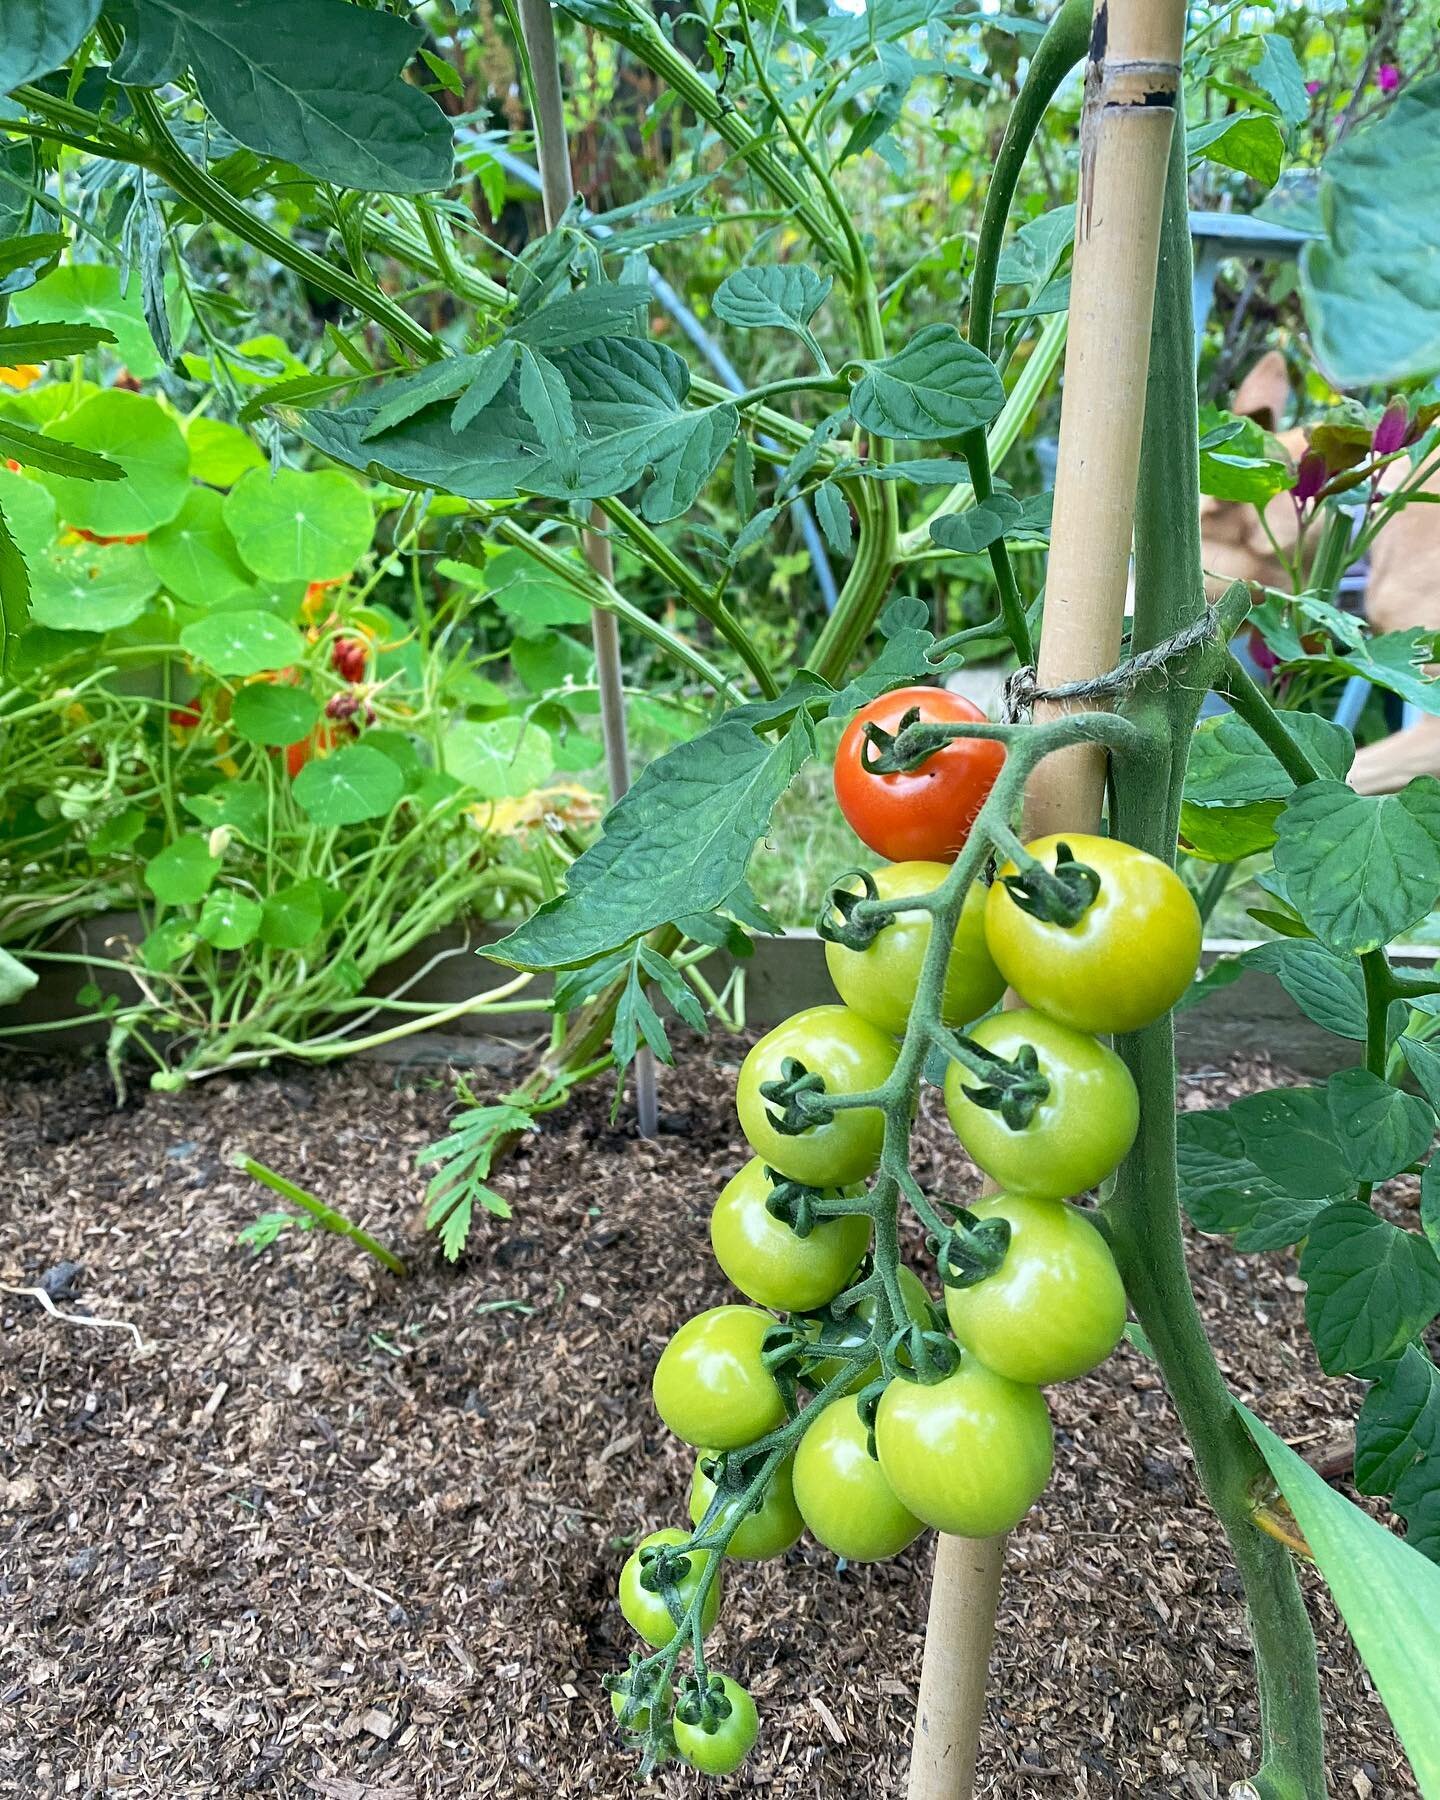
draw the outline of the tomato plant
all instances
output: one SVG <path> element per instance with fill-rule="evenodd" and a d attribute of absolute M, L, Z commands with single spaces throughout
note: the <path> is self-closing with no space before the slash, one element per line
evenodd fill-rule
<path fill-rule="evenodd" d="M 874 733 L 897 734 L 907 721 L 984 723 L 984 715 L 970 700 L 941 688 L 905 687 L 879 698 L 857 712 L 842 736 L 834 768 L 835 795 L 848 823 L 865 844 L 891 861 L 952 861 L 960 851 L 1004 761 L 1002 745 L 979 738 L 955 738 L 914 767 L 873 776 L 864 765 Z"/>
<path fill-rule="evenodd" d="M 887 1034 L 842 1006 L 817 1006 L 796 1014 L 764 1036 L 745 1057 L 737 1084 L 737 1108 L 743 1132 L 760 1159 L 792 1180 L 816 1187 L 842 1187 L 871 1175 L 879 1161 L 883 1132 L 883 1115 L 872 1107 L 856 1108 L 809 1121 L 805 1112 L 805 1093 L 821 1088 L 828 1094 L 848 1094 L 876 1088 L 888 1077 L 896 1062 L 895 1046 Z"/>
<path fill-rule="evenodd" d="M 703 1453 L 697 1459 L 690 1488 L 689 1511 L 695 1526 L 702 1526 L 719 1493 L 720 1524 L 733 1526 L 724 1553 L 739 1560 L 767 1560 L 782 1555 L 799 1540 L 804 1526 L 794 1495 L 792 1460 L 782 1461 L 773 1471 L 756 1502 L 738 1506 L 717 1488 L 713 1474 L 707 1471 L 707 1464 L 713 1468 L 717 1460 Z"/>
<path fill-rule="evenodd" d="M 869 1446 L 869 1430 L 854 1398 L 846 1395 L 829 1402 L 809 1424 L 794 1456 L 794 1499 L 805 1526 L 822 1545 L 847 1561 L 862 1562 L 888 1559 L 913 1542 L 926 1526 L 900 1502 Z"/>
<path fill-rule="evenodd" d="M 671 1337 L 656 1367 L 653 1386 L 656 1409 L 675 1434 L 693 1446 L 727 1450 L 750 1444 L 784 1419 L 784 1407 L 780 1392 L 762 1357 L 765 1340 L 774 1323 L 772 1315 L 748 1306 L 721 1306 L 693 1317 Z"/>
<path fill-rule="evenodd" d="M 709 1575 L 710 1553 L 689 1548 L 687 1534 L 675 1528 L 664 1528 L 646 1536 L 625 1563 L 620 1576 L 619 1596 L 622 1613 L 634 1630 L 650 1645 L 662 1648 L 671 1642 L 692 1602 L 700 1602 L 702 1631 L 708 1632 L 718 1615 L 721 1583 L 718 1571 Z"/>
<path fill-rule="evenodd" d="M 702 1697 L 684 1699 L 677 1709 L 673 1727 L 677 1750 L 686 1762 L 704 1774 L 719 1776 L 738 1770 L 759 1738 L 758 1712 L 749 1693 L 729 1676 L 713 1676 Z"/>

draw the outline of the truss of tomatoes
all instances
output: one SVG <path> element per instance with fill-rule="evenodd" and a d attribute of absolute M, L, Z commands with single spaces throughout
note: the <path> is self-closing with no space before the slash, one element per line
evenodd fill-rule
<path fill-rule="evenodd" d="M 855 1096 L 882 1086 L 894 1069 L 933 924 L 927 911 L 897 911 L 862 949 L 827 942 L 827 964 L 841 1004 L 807 1008 L 771 1030 L 747 1054 L 736 1085 L 739 1123 L 754 1154 L 716 1198 L 709 1227 L 716 1261 L 743 1299 L 691 1317 L 668 1341 L 653 1374 L 653 1398 L 664 1424 L 697 1452 L 688 1505 L 697 1536 L 725 1538 L 723 1561 L 782 1557 L 805 1532 L 846 1562 L 892 1558 L 928 1528 L 965 1537 L 993 1537 L 1017 1526 L 1048 1484 L 1054 1447 L 1044 1387 L 1088 1374 L 1112 1353 L 1126 1326 L 1126 1293 L 1104 1232 L 1073 1200 L 1108 1179 L 1129 1151 L 1139 1126 L 1136 1090 L 1126 1065 L 1104 1039 L 1159 1019 L 1190 985 L 1198 963 L 1202 922 L 1188 888 L 1166 863 L 1118 840 L 1078 834 L 1036 840 L 1025 848 L 1043 871 L 1078 863 L 1095 877 L 1092 899 L 1063 925 L 1034 909 L 1013 864 L 968 891 L 946 963 L 941 1021 L 1007 1062 L 1028 1046 L 1046 1091 L 1022 1124 L 1012 1126 L 986 1098 L 984 1081 L 957 1059 L 944 1074 L 944 1106 L 959 1140 L 996 1192 L 956 1212 L 971 1233 L 1000 1229 L 1003 1252 L 978 1279 L 941 1269 L 942 1301 L 909 1268 L 897 1270 L 906 1325 L 950 1333 L 955 1350 L 943 1372 L 915 1370 L 893 1353 L 886 1382 L 874 1341 L 875 1293 L 844 1303 L 870 1270 L 872 1224 L 862 1186 L 880 1167 L 885 1117 L 877 1107 L 839 1109 L 801 1128 L 775 1111 L 775 1092 L 800 1069 L 828 1096 Z M 976 708 L 941 689 L 911 688 L 870 703 L 844 732 L 834 771 L 836 795 L 849 824 L 871 849 L 893 860 L 868 877 L 865 897 L 885 903 L 934 890 L 963 846 L 1004 758 L 993 740 L 955 739 L 911 771 L 875 774 L 866 764 L 867 722 L 894 736 L 906 720 L 978 722 Z M 656 1707 L 670 1714 L 668 1746 L 703 1773 L 738 1768 L 759 1733 L 754 1702 L 728 1675 L 688 1676 L 681 1699 L 639 1659 L 611 1696 L 625 1727 L 652 1735 Z M 619 1579 L 622 1614 L 653 1651 L 665 1650 L 684 1627 L 698 1644 L 717 1619 L 724 1568 L 711 1569 L 715 1548 L 688 1549 L 692 1535 L 673 1528 L 651 1534 L 629 1558 Z M 799 1388 L 810 1392 L 810 1421 L 744 1513 L 732 1469 L 795 1415 Z M 1022 1004 L 999 1011 L 1007 987 Z"/>

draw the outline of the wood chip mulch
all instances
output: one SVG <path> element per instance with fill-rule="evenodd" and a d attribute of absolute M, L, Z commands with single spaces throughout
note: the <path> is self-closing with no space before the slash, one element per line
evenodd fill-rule
<path fill-rule="evenodd" d="M 499 1178 L 515 1217 L 482 1225 L 458 1269 L 440 1262 L 419 1231 L 414 1153 L 441 1129 L 449 1092 L 428 1076 L 357 1067 L 223 1079 L 117 1113 L 97 1065 L 6 1062 L 0 1082 L 0 1282 L 44 1287 L 61 1311 L 129 1321 L 142 1337 L 57 1320 L 29 1298 L 0 1295 L 0 1794 L 24 1796 L 279 1796 L 318 1800 L 626 1796 L 632 1785 L 599 1681 L 632 1647 L 612 1597 L 617 1570 L 636 1534 L 682 1516 L 688 1462 L 652 1413 L 647 1382 L 660 1346 L 684 1316 L 727 1297 L 708 1252 L 707 1209 L 744 1154 L 729 1101 L 742 1043 L 728 1039 L 663 1074 L 667 1130 L 651 1144 L 608 1122 L 608 1093 L 554 1117 Z M 1055 1392 L 1056 1479 L 1010 1545 L 978 1791 L 997 1800 L 1114 1796 L 1216 1800 L 1257 1761 L 1257 1716 L 1237 1581 L 1152 1366 L 1126 1345 L 1097 1376 Z M 812 1544 L 770 1567 L 732 1566 L 713 1656 L 753 1687 L 765 1721 L 759 1754 L 721 1793 L 759 1792 L 772 1800 L 897 1800 L 903 1795 L 932 1552 L 924 1541 L 889 1566 L 841 1571 Z M 1192 1242 L 1198 1294 L 1230 1380 L 1294 1445 L 1314 1454 L 1343 1437 L 1358 1404 L 1356 1384 L 1322 1378 L 1307 1345 L 1293 1260 Z M 1419 1791 L 1327 1597 L 1309 1577 L 1328 1702 L 1334 1796 L 1408 1796 Z M 336 1239 L 293 1232 L 258 1257 L 233 1240 L 273 1200 L 230 1166 L 241 1149 L 320 1192 L 407 1256 L 413 1276 L 401 1283 Z M 918 1175 L 957 1194 L 974 1180 L 945 1129 L 926 1117 Z M 1181 1104 L 1216 1105 L 1275 1074 L 1241 1065 L 1188 1073 Z M 695 1776 L 670 1768 L 650 1788 L 668 1799 L 702 1791 Z"/>

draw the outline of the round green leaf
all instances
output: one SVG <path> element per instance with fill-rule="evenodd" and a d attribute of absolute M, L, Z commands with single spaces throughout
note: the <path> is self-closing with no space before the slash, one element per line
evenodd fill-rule
<path fill-rule="evenodd" d="M 93 324 L 111 332 L 117 340 L 115 351 L 132 375 L 143 380 L 158 376 L 162 365 L 142 313 L 139 274 L 133 275 L 127 290 L 122 294 L 119 271 L 113 264 L 70 264 L 58 267 L 28 289 L 11 297 L 11 316 L 16 323 L 47 321 Z"/>
<path fill-rule="evenodd" d="M 53 542 L 58 528 L 58 513 L 52 496 L 37 480 L 29 479 L 0 466 L 0 509 L 4 514 L 10 532 L 28 561 L 45 552 Z"/>
<path fill-rule="evenodd" d="M 541 785 L 555 769 L 553 742 L 548 731 L 514 716 L 476 723 L 462 720 L 447 732 L 444 742 L 445 770 L 484 798 L 518 797 Z"/>
<path fill-rule="evenodd" d="M 327 828 L 357 823 L 387 815 L 404 794 L 404 777 L 399 767 L 380 751 L 357 743 L 306 763 L 294 780 L 293 789 L 295 800 L 315 824 Z"/>
<path fill-rule="evenodd" d="M 275 684 L 256 684 L 242 689 L 235 695 L 230 723 L 237 736 L 251 743 L 276 747 L 292 745 L 306 737 L 319 718 L 319 705 L 307 691 Z"/>
<path fill-rule="evenodd" d="M 227 888 L 209 893 L 204 902 L 196 929 L 200 937 L 218 949 L 227 950 L 239 949 L 253 941 L 259 932 L 262 921 L 262 907 L 259 901 L 234 889 Z"/>
<path fill-rule="evenodd" d="M 160 585 L 141 545 L 95 545 L 83 541 L 67 544 L 52 544 L 46 553 L 30 558 L 33 624 L 56 629 L 103 633 L 132 623 L 140 617 Z"/>
<path fill-rule="evenodd" d="M 218 674 L 226 676 L 247 676 L 277 670 L 296 662 L 303 655 L 304 643 L 294 626 L 266 611 L 221 611 L 194 621 L 180 632 L 181 648 Z"/>
<path fill-rule="evenodd" d="M 124 390 L 107 390 L 92 397 L 70 414 L 46 427 L 44 435 L 109 457 L 125 470 L 125 480 L 97 482 L 50 474 L 43 478 L 67 522 L 108 537 L 147 533 L 177 517 L 190 487 L 189 451 L 177 424 L 156 400 Z"/>
<path fill-rule="evenodd" d="M 373 509 L 365 493 L 351 480 L 334 469 L 307 473 L 283 468 L 273 477 L 261 469 L 245 474 L 224 502 L 224 515 L 247 565 L 265 579 L 315 581 L 340 579 L 348 575 L 370 546 L 374 527 Z"/>
<path fill-rule="evenodd" d="M 223 496 L 209 488 L 191 488 L 177 517 L 151 534 L 145 547 L 151 566 L 163 586 L 176 597 L 197 606 L 206 606 L 251 589 L 254 577 L 241 558 L 223 518 Z"/>
<path fill-rule="evenodd" d="M 169 844 L 145 864 L 144 877 L 146 885 L 157 900 L 168 905 L 188 905 L 201 901 L 211 887 L 221 867 L 220 860 L 210 855 L 206 839 L 188 836 Z"/>
<path fill-rule="evenodd" d="M 250 436 L 239 427 L 203 416 L 192 419 L 185 430 L 191 457 L 192 478 L 213 488 L 230 488 L 250 470 L 262 470 L 267 466 L 264 454 Z"/>
<path fill-rule="evenodd" d="M 312 942 L 321 929 L 324 921 L 323 892 L 322 884 L 314 880 L 307 880 L 278 891 L 264 902 L 258 936 L 261 942 L 273 948 L 301 950 Z"/>

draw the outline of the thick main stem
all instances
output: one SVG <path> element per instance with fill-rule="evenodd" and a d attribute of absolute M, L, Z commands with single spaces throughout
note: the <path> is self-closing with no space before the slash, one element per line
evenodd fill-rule
<path fill-rule="evenodd" d="M 1119 660 L 1143 414 L 1159 229 L 1185 19 L 1183 0 L 1097 0 L 1082 124 L 1082 164 L 1045 625 L 1037 667 L 1042 688 L 1098 676 Z M 1005 1539 L 991 1539 L 984 1548 L 943 1537 L 939 1539 L 909 1789 L 910 1800 L 970 1800 L 984 1706 L 984 1681 L 950 1679 L 958 1645 L 962 1670 L 984 1662 L 992 1629 Z M 1048 757 L 1029 778 L 1024 812 L 1025 836 L 1097 827 L 1104 795 L 1105 753 L 1100 747 L 1075 747 Z M 1042 709 L 1052 719 L 1065 708 Z"/>
<path fill-rule="evenodd" d="M 519 11 L 533 78 L 539 163 L 547 228 L 554 231 L 571 204 L 574 192 L 565 125 L 562 87 L 550 0 L 520 0 Z M 607 777 L 612 807 L 626 794 L 630 785 L 630 765 L 618 623 L 613 614 L 594 608 L 591 617 Z M 653 1137 L 659 1125 L 655 1062 L 650 1049 L 641 1045 L 634 1059 L 640 1134 Z M 614 570 L 609 543 L 601 531 L 592 529 L 583 534 L 585 559 L 601 582 L 613 587 Z M 596 507 L 593 517 L 597 523 L 604 517 Z"/>
<path fill-rule="evenodd" d="M 1140 1090 L 1141 1131 L 1106 1210 L 1126 1288 L 1192 1447 L 1200 1480 L 1229 1538 L 1245 1588 L 1261 1701 L 1262 1763 L 1249 1788 L 1263 1800 L 1324 1800 L 1323 1734 L 1313 1636 L 1289 1552 L 1254 1524 L 1254 1493 L 1267 1476 L 1260 1456 L 1236 1413 L 1195 1305 L 1186 1265 L 1177 1190 L 1174 1103 L 1176 1073 L 1172 1025 L 1168 1018 L 1116 1043 Z M 1197 433 L 1183 131 L 1178 129 L 1170 159 L 1137 515 L 1135 650 L 1163 641 L 1198 616 L 1204 604 L 1198 521 Z M 1118 835 L 1167 860 L 1173 859 L 1187 748 L 1198 706 L 1199 692 L 1174 683 L 1147 702 L 1172 753 L 1167 780 L 1134 781 L 1117 768 L 1113 827 Z"/>

